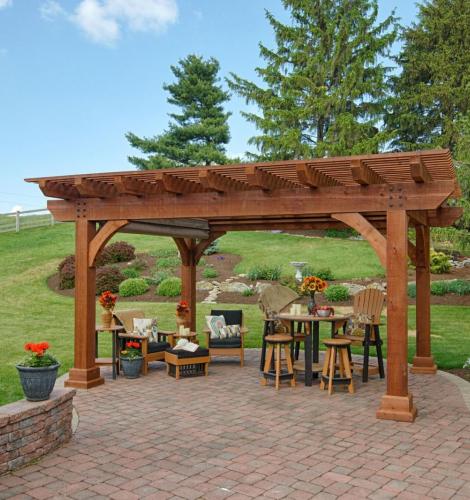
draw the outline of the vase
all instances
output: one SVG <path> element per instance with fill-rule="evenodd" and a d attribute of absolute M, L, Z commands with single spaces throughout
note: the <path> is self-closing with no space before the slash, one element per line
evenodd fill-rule
<path fill-rule="evenodd" d="M 113 314 L 111 309 L 106 309 L 102 312 L 101 319 L 102 327 L 105 328 L 110 328 L 111 326 Z"/>
<path fill-rule="evenodd" d="M 140 375 L 142 368 L 143 357 L 130 358 L 120 357 L 120 365 L 123 371 L 125 377 L 129 379 L 134 379 L 140 377 Z"/>
<path fill-rule="evenodd" d="M 187 327 L 189 326 L 189 314 L 179 315 L 181 314 L 176 314 L 176 332 L 179 333 L 180 326 Z"/>
<path fill-rule="evenodd" d="M 28 401 L 41 401 L 49 399 L 49 397 L 54 387 L 57 376 L 58 368 L 61 366 L 58 363 L 54 365 L 43 367 L 29 367 L 16 365 L 19 374 L 20 380 L 25 396 Z"/>
<path fill-rule="evenodd" d="M 309 301 L 307 305 L 308 313 L 311 315 L 316 315 L 317 310 L 317 306 L 315 300 L 315 295 L 313 292 L 310 296 L 310 297 Z"/>

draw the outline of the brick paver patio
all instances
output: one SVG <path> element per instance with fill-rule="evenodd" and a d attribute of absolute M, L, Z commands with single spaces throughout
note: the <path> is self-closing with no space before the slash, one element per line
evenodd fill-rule
<path fill-rule="evenodd" d="M 285 387 L 277 393 L 273 388 L 259 386 L 257 351 L 247 351 L 247 367 L 241 369 L 236 362 L 221 360 L 211 364 L 209 377 L 175 380 L 167 376 L 162 364 L 156 364 L 148 376 L 135 380 L 108 380 L 105 385 L 87 392 L 80 391 L 74 401 L 80 417 L 79 426 L 71 442 L 35 464 L 0 478 L 0 498 L 106 498 L 121 499 L 150 498 L 161 499 L 172 498 L 195 499 L 227 498 L 360 499 L 470 498 L 470 414 L 459 387 L 448 376 L 410 376 L 410 384 L 419 412 L 415 424 L 397 423 L 375 419 L 375 412 L 386 383 L 374 378 L 365 386 L 355 377 L 357 393 L 351 396 L 339 388 L 331 398 L 317 387 L 307 388 L 300 383 L 296 388 Z"/>

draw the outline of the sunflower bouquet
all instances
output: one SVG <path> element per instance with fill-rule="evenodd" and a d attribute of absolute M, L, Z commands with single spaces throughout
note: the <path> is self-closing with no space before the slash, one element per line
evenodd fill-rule
<path fill-rule="evenodd" d="M 313 276 L 306 276 L 303 280 L 300 286 L 300 292 L 304 295 L 308 295 L 312 296 L 316 292 L 322 293 L 327 287 L 327 282 L 319 277 Z"/>

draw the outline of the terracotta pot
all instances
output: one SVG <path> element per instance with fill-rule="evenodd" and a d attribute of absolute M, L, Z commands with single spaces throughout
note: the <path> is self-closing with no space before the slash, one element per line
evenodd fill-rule
<path fill-rule="evenodd" d="M 105 328 L 107 328 L 111 327 L 112 319 L 112 310 L 110 309 L 106 309 L 102 312 L 101 319 L 102 327 Z"/>

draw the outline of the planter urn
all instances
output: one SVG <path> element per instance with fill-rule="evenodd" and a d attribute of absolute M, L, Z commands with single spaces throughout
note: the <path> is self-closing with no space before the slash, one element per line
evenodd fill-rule
<path fill-rule="evenodd" d="M 121 357 L 120 360 L 121 367 L 123 371 L 125 377 L 129 379 L 134 379 L 139 377 L 142 369 L 143 357 L 129 358 Z"/>
<path fill-rule="evenodd" d="M 31 367 L 16 365 L 19 375 L 24 394 L 27 400 L 35 402 L 49 399 L 49 397 L 54 387 L 57 376 L 58 369 L 61 365 L 58 363 L 53 365 L 44 367 Z"/>

